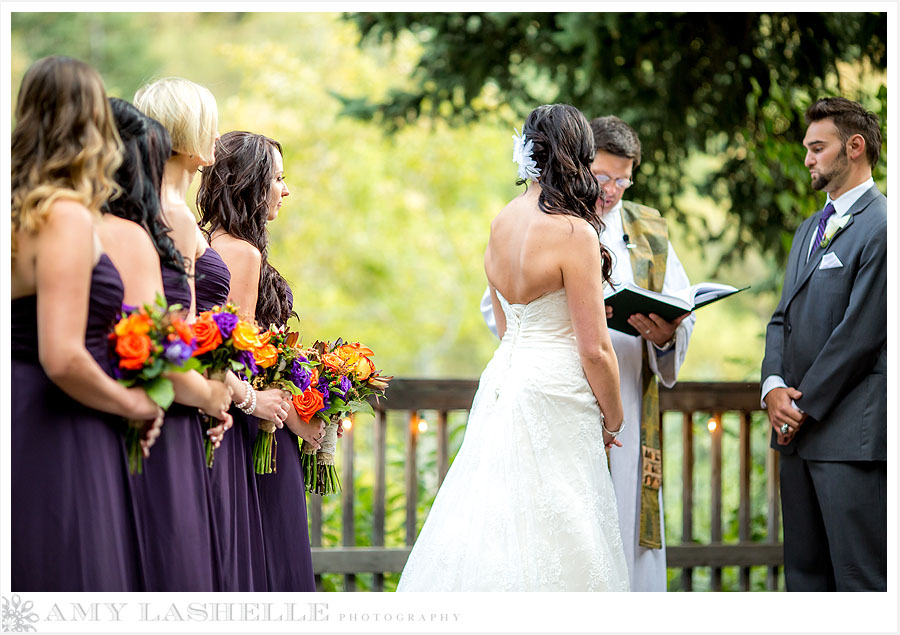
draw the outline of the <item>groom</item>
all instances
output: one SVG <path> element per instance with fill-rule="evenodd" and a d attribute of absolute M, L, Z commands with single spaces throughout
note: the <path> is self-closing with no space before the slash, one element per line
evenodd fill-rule
<path fill-rule="evenodd" d="M 827 192 L 826 207 L 803 222 L 795 234 L 786 269 L 782 296 L 767 328 L 765 357 L 762 366 L 762 399 L 773 429 L 771 446 L 782 454 L 780 467 L 786 587 L 790 591 L 817 591 L 886 590 L 886 489 L 886 198 L 877 188 L 871 175 L 880 153 L 882 138 L 877 117 L 858 104 L 843 98 L 823 98 L 806 111 L 808 128 L 803 142 L 813 189 Z"/>

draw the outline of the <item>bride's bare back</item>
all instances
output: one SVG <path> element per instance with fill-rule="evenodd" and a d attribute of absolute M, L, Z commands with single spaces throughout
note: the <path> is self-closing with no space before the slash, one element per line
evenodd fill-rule
<path fill-rule="evenodd" d="M 603 292 L 602 259 L 597 232 L 586 220 L 570 215 L 545 213 L 539 207 L 540 186 L 535 182 L 526 192 L 509 203 L 492 222 L 491 233 L 484 260 L 485 270 L 489 283 L 498 333 L 502 337 L 506 329 L 505 316 L 497 297 L 497 291 L 511 304 L 526 304 L 548 293 L 564 288 L 581 359 L 589 382 L 608 421 L 622 422 L 617 363 L 606 326 Z"/>

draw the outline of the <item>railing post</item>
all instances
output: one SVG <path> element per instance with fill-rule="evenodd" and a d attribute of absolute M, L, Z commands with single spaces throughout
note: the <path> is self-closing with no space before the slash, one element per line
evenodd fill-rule
<path fill-rule="evenodd" d="M 710 432 L 710 463 L 711 475 L 710 482 L 711 486 L 710 521 L 710 543 L 715 544 L 721 544 L 722 540 L 722 412 L 714 412 L 713 417 L 715 425 Z M 721 591 L 722 585 L 722 572 L 721 567 L 711 567 L 711 588 L 715 591 Z"/>
<path fill-rule="evenodd" d="M 693 526 L 692 522 L 693 504 L 693 468 L 694 464 L 693 441 L 693 412 L 682 412 L 682 449 L 683 453 L 682 472 L 682 544 L 689 544 L 693 542 Z M 681 575 L 681 586 L 684 591 L 693 591 L 693 568 L 683 568 Z"/>
<path fill-rule="evenodd" d="M 437 412 L 437 436 L 438 470 L 438 485 L 441 485 L 448 470 L 449 464 L 448 434 L 447 411 L 443 410 Z"/>
<path fill-rule="evenodd" d="M 322 546 L 322 496 L 318 494 L 312 493 L 307 495 L 310 544 L 312 548 L 317 548 Z M 322 591 L 322 576 L 317 574 L 314 577 L 316 587 L 318 591 Z"/>
<path fill-rule="evenodd" d="M 780 496 L 779 453 L 770 448 L 767 454 L 766 468 L 767 476 L 767 541 L 771 543 L 779 543 L 780 511 Z M 774 591 L 778 589 L 779 566 L 770 566 L 767 571 L 767 590 Z"/>
<path fill-rule="evenodd" d="M 386 508 L 385 501 L 386 475 L 385 471 L 386 465 L 386 411 L 379 409 L 375 409 L 374 436 L 373 443 L 375 475 L 373 497 L 373 525 L 372 544 L 376 547 L 385 547 L 385 524 Z M 373 579 L 373 591 L 383 591 L 384 585 L 384 573 L 376 572 Z"/>
<path fill-rule="evenodd" d="M 739 539 L 741 543 L 749 542 L 751 538 L 751 439 L 750 431 L 751 413 L 746 411 L 740 411 L 739 447 L 739 468 L 740 472 L 739 481 L 740 494 L 738 515 L 739 525 Z M 745 591 L 750 591 L 750 567 L 740 567 L 740 590 Z"/>
<path fill-rule="evenodd" d="M 406 545 L 413 545 L 417 536 L 416 515 L 418 487 L 416 456 L 418 430 L 417 426 L 418 418 L 415 409 L 408 412 L 406 436 L 406 454 L 405 477 L 406 501 Z"/>
<path fill-rule="evenodd" d="M 351 424 L 348 430 L 345 426 L 342 438 L 343 454 L 343 461 L 341 478 L 342 484 L 342 542 L 345 547 L 351 547 L 355 545 L 354 502 L 354 428 Z M 344 574 L 344 591 L 355 591 L 356 585 L 356 574 Z"/>

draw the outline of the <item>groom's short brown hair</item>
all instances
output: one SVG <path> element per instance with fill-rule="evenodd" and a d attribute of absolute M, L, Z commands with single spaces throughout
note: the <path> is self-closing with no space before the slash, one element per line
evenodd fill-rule
<path fill-rule="evenodd" d="M 858 134 L 862 136 L 866 145 L 866 155 L 872 169 L 877 164 L 880 154 L 882 139 L 878 116 L 868 111 L 860 104 L 842 97 L 830 97 L 820 99 L 814 103 L 806 110 L 805 117 L 807 124 L 825 119 L 831 119 L 835 125 L 844 144 L 854 135 Z"/>

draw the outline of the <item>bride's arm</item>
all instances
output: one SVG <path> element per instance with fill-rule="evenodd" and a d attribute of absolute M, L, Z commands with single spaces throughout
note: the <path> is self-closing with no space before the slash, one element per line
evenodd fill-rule
<path fill-rule="evenodd" d="M 574 230 L 563 244 L 561 251 L 561 270 L 579 353 L 585 374 L 605 419 L 605 427 L 612 432 L 620 429 L 623 418 L 617 359 L 606 326 L 603 290 L 601 253 L 595 230 L 588 223 L 576 223 Z M 609 443 L 611 439 L 604 432 L 604 442 Z"/>

